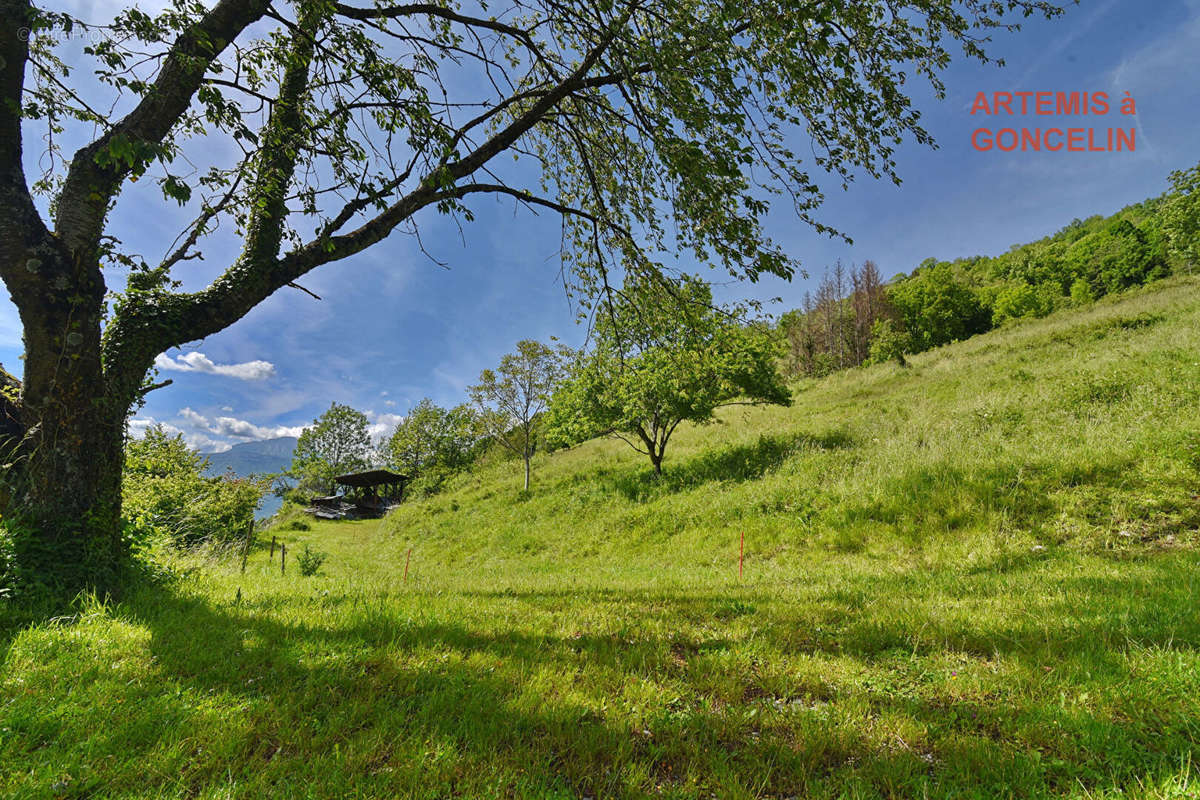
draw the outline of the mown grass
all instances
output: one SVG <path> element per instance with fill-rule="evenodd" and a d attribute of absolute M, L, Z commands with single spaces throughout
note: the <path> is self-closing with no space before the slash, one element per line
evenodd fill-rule
<path fill-rule="evenodd" d="M 1159 798 L 1200 796 L 1192 754 L 1200 737 L 1200 414 L 1200 281 L 1179 280 L 1112 302 L 998 332 L 912 358 L 912 369 L 878 366 L 803 384 L 793 409 L 732 410 L 717 426 L 681 431 L 660 480 L 620 442 L 595 442 L 538 460 L 531 493 L 521 494 L 517 468 L 502 464 L 461 479 L 450 491 L 371 523 L 314 523 L 310 530 L 275 530 L 293 554 L 307 544 L 331 554 L 320 575 L 307 579 L 256 549 L 243 576 L 237 559 L 176 558 L 176 582 L 142 589 L 117 606 L 85 602 L 76 616 L 11 630 L 0 639 L 0 796 L 20 797 L 784 798 L 789 797 Z M 740 535 L 747 541 L 744 577 L 736 576 Z"/>

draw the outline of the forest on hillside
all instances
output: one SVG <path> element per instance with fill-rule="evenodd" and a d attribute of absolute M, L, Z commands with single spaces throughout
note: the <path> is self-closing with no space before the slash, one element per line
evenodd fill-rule
<path fill-rule="evenodd" d="M 786 365 L 790 374 L 814 377 L 856 365 L 897 359 L 966 338 L 1018 320 L 1043 317 L 1062 308 L 1077 307 L 1175 273 L 1192 273 L 1200 264 L 1197 223 L 1200 218 L 1200 165 L 1170 175 L 1171 191 L 1127 207 L 1114 214 L 1072 220 L 1056 233 L 1034 242 L 1015 245 L 999 256 L 974 256 L 946 261 L 930 258 L 885 282 L 873 261 L 847 267 L 839 262 L 826 270 L 814 292 L 807 294 L 801 307 L 781 315 L 778 326 L 786 343 Z"/>

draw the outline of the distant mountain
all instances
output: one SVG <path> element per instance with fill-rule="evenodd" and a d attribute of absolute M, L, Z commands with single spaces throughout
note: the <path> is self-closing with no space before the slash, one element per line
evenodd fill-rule
<path fill-rule="evenodd" d="M 285 470 L 291 463 L 294 450 L 298 440 L 294 437 L 281 437 L 279 438 L 237 444 L 225 452 L 204 454 L 209 460 L 209 475 L 222 475 L 230 468 L 239 476 L 247 476 L 251 474 L 276 473 Z"/>
<path fill-rule="evenodd" d="M 236 444 L 225 452 L 204 454 L 209 460 L 208 474 L 215 476 L 223 475 L 230 468 L 238 476 L 281 472 L 290 466 L 298 439 L 294 437 L 282 437 L 273 439 Z M 272 515 L 281 507 L 282 499 L 269 492 L 263 498 L 255 515 L 256 519 L 262 519 Z"/>

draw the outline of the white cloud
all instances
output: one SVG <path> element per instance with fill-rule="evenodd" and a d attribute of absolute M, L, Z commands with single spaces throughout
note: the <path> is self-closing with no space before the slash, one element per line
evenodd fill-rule
<path fill-rule="evenodd" d="M 221 453 L 230 450 L 233 446 L 229 442 L 213 439 L 202 434 L 185 434 L 185 441 L 193 448 L 203 453 Z"/>
<path fill-rule="evenodd" d="M 405 419 L 403 415 L 388 412 L 380 413 L 373 411 L 367 411 L 365 414 L 371 424 L 368 426 L 368 433 L 372 440 L 377 440 L 392 432 L 397 425 Z"/>
<path fill-rule="evenodd" d="M 129 433 L 134 438 L 143 438 L 148 428 L 158 426 L 169 435 L 181 435 L 188 446 L 195 450 L 208 453 L 223 452 L 230 449 L 232 445 L 228 442 L 213 439 L 204 433 L 190 432 L 169 423 L 162 422 L 152 417 L 130 419 L 128 423 Z"/>
<path fill-rule="evenodd" d="M 258 360 L 233 364 L 217 364 L 201 352 L 188 352 L 180 355 L 173 359 L 165 354 L 160 354 L 155 361 L 155 366 L 162 370 L 188 372 L 197 372 L 220 375 L 245 380 L 260 380 L 272 377 L 275 373 L 275 366 L 268 361 Z"/>
<path fill-rule="evenodd" d="M 373 423 L 388 425 L 393 427 L 403 421 L 404 415 L 386 412 L 380 413 L 372 411 L 367 411 L 366 415 L 369 421 Z"/>
<path fill-rule="evenodd" d="M 178 413 L 179 417 L 195 425 L 202 427 L 208 427 L 208 422 L 207 418 L 188 407 L 183 407 Z"/>
<path fill-rule="evenodd" d="M 181 429 L 158 421 L 152 417 L 147 417 L 143 418 L 136 418 L 128 420 L 128 428 L 130 435 L 134 438 L 143 438 L 148 428 L 158 425 L 162 427 L 167 432 L 172 434 L 183 433 Z"/>
<path fill-rule="evenodd" d="M 222 416 L 212 420 L 188 407 L 183 407 L 178 413 L 179 418 L 184 420 L 194 427 L 215 435 L 250 440 L 260 440 L 284 437 L 298 437 L 306 426 L 259 426 L 248 421 L 226 416 Z"/>
<path fill-rule="evenodd" d="M 257 440 L 285 437 L 299 437 L 306 426 L 258 426 L 247 421 L 229 417 L 218 417 L 208 429 L 217 434 Z"/>

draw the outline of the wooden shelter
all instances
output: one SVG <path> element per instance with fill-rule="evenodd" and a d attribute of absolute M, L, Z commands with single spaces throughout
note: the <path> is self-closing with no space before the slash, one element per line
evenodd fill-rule
<path fill-rule="evenodd" d="M 342 490 L 337 494 L 326 497 L 315 498 L 309 512 L 320 518 L 335 519 L 379 516 L 402 502 L 404 487 L 410 478 L 383 468 L 338 476 L 333 481 Z"/>
<path fill-rule="evenodd" d="M 384 469 L 377 469 L 337 476 L 334 480 L 337 485 L 345 488 L 344 494 L 362 502 L 393 505 L 402 502 L 404 485 L 409 480 L 407 476 Z"/>

